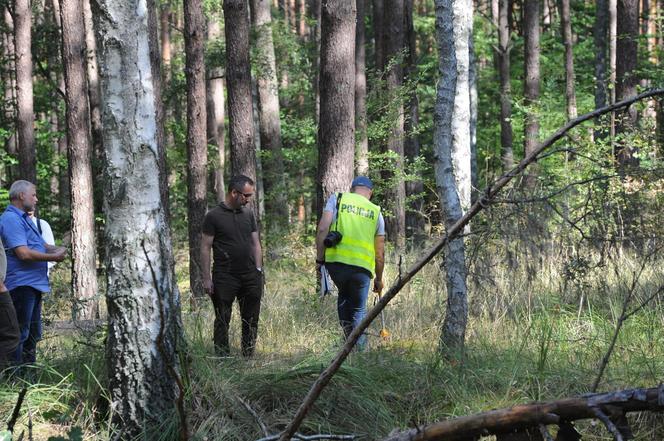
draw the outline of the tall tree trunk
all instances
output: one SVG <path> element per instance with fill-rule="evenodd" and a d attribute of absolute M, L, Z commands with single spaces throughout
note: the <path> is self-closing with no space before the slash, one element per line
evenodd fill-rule
<path fill-rule="evenodd" d="M 366 0 L 356 0 L 357 12 L 357 16 L 355 34 L 355 134 L 356 154 L 355 169 L 357 175 L 367 175 L 369 170 L 369 165 L 368 158 L 369 152 L 367 130 L 367 115 L 366 104 L 367 92 L 366 69 L 366 43 L 365 34 L 366 28 L 364 19 L 366 14 Z"/>
<path fill-rule="evenodd" d="M 298 24 L 297 21 L 297 17 L 298 9 L 296 5 L 296 0 L 289 0 L 289 15 L 290 27 L 293 31 L 297 32 L 297 28 Z"/>
<path fill-rule="evenodd" d="M 31 9 L 29 0 L 14 0 L 14 35 L 17 94 L 17 118 L 19 173 L 19 177 L 36 184 L 36 151 L 34 131 L 33 85 L 32 80 L 33 71 L 31 47 Z"/>
<path fill-rule="evenodd" d="M 173 12 L 171 6 L 167 0 L 160 5 L 159 14 L 159 46 L 161 69 L 160 71 L 163 90 L 168 91 L 169 96 L 173 95 L 170 91 L 172 84 L 172 68 L 171 63 L 172 59 L 173 45 L 171 41 L 171 23 L 179 14 Z M 176 96 L 165 100 L 162 111 L 164 120 L 171 120 L 175 114 L 177 121 L 181 121 L 181 115 L 179 99 L 180 94 L 176 94 Z M 165 144 L 168 147 L 175 145 L 176 128 L 171 130 L 164 130 Z"/>
<path fill-rule="evenodd" d="M 619 101 L 636 95 L 636 87 L 638 83 L 638 79 L 636 70 L 637 64 L 639 29 L 639 0 L 617 0 L 617 33 L 616 56 L 616 100 Z M 635 106 L 630 106 L 625 113 L 619 116 L 616 129 L 617 133 L 625 132 L 636 126 L 637 118 L 637 111 Z M 616 148 L 615 153 L 619 164 L 624 165 L 635 163 L 634 150 L 630 147 L 621 142 Z"/>
<path fill-rule="evenodd" d="M 69 170 L 59 165 L 60 159 L 67 157 L 68 140 L 67 142 L 65 116 L 59 109 L 59 101 L 55 96 L 53 102 L 53 106 L 48 117 L 50 130 L 53 135 L 53 149 L 56 156 L 52 169 L 53 173 L 50 178 L 51 182 L 50 189 L 57 202 L 59 210 L 66 212 L 70 212 L 70 183 Z M 62 24 L 59 0 L 52 0 L 44 5 L 45 18 L 44 19 L 48 26 L 53 26 L 57 30 L 60 41 L 62 41 Z M 54 68 L 50 73 L 54 74 L 54 83 L 60 91 L 65 92 L 66 88 L 65 84 L 64 73 Z M 47 60 L 49 66 L 58 66 L 64 57 L 61 47 L 59 51 L 50 51 Z"/>
<path fill-rule="evenodd" d="M 608 102 L 607 95 L 607 66 L 609 26 L 609 4 L 608 0 L 597 0 L 595 11 L 594 35 L 595 55 L 595 109 L 606 106 Z"/>
<path fill-rule="evenodd" d="M 477 132 L 478 110 L 478 69 L 474 46 L 472 31 L 469 36 L 468 46 L 469 50 L 469 70 L 468 74 L 469 80 L 469 98 L 470 114 L 469 118 L 470 144 L 470 200 L 469 205 L 475 202 L 479 191 L 479 177 L 477 155 Z"/>
<path fill-rule="evenodd" d="M 321 41 L 321 28 L 322 0 L 311 0 L 312 5 L 311 8 L 312 19 L 316 22 L 313 34 L 314 44 L 315 48 L 316 60 L 313 88 L 314 92 L 316 125 L 319 125 L 320 107 L 320 75 Z M 312 202 L 317 200 L 312 198 Z"/>
<path fill-rule="evenodd" d="M 570 18 L 570 0 L 558 0 L 561 18 L 561 25 L 563 44 L 565 48 L 565 61 L 566 83 L 566 93 L 567 113 L 568 121 L 577 117 L 577 111 L 575 89 L 575 80 L 573 54 L 573 37 Z"/>
<path fill-rule="evenodd" d="M 324 202 L 332 192 L 346 191 L 350 186 L 353 175 L 353 164 L 355 136 L 354 132 L 355 120 L 354 114 L 355 70 L 354 40 L 356 15 L 355 0 L 325 0 L 321 6 L 321 55 L 320 78 L 320 110 L 318 143 L 317 219 L 320 219 Z"/>
<path fill-rule="evenodd" d="M 207 94 L 206 102 L 207 110 L 207 133 L 208 143 L 215 146 L 217 151 L 217 158 L 214 164 L 213 170 L 214 180 L 214 186 L 217 202 L 221 202 L 225 196 L 225 183 L 224 179 L 225 157 L 225 142 L 224 113 L 225 115 L 223 68 L 217 66 L 209 67 L 206 92 Z M 214 42 L 221 36 L 221 30 L 217 18 L 208 18 L 207 27 L 207 39 L 208 43 Z"/>
<path fill-rule="evenodd" d="M 164 124 L 165 112 L 162 99 L 162 92 L 163 88 L 161 62 L 161 57 L 159 37 L 157 10 L 154 0 L 147 0 L 149 43 L 149 52 L 152 77 L 153 96 L 155 101 L 154 106 L 156 117 L 156 137 L 159 148 L 157 150 L 158 154 L 159 174 L 160 184 L 159 186 L 162 205 L 165 213 L 165 221 L 170 229 L 170 213 L 168 179 L 168 168 L 167 164 L 165 134 Z"/>
<path fill-rule="evenodd" d="M 298 34 L 303 40 L 306 36 L 307 29 L 306 28 L 306 4 L 305 0 L 297 0 L 296 3 L 297 16 L 298 28 Z M 269 8 L 269 2 L 268 4 L 268 10 Z"/>
<path fill-rule="evenodd" d="M 62 51 L 66 93 L 65 97 L 70 181 L 71 185 L 72 253 L 72 289 L 75 301 L 73 313 L 74 319 L 90 320 L 96 318 L 99 314 L 97 299 L 98 285 L 96 271 L 96 242 L 95 238 L 92 161 L 92 143 L 90 137 L 90 116 L 86 75 L 87 62 L 86 58 L 85 29 L 83 13 L 83 0 L 60 0 L 60 9 L 62 36 Z"/>
<path fill-rule="evenodd" d="M 514 165 L 513 146 L 512 116 L 511 111 L 511 79 L 510 54 L 512 46 L 511 41 L 511 31 L 509 26 L 510 4 L 510 0 L 499 0 L 499 14 L 498 25 L 499 45 L 498 50 L 499 66 L 500 88 L 500 99 L 501 155 L 504 172 L 512 169 Z"/>
<path fill-rule="evenodd" d="M 254 140 L 253 108 L 252 91 L 249 57 L 249 36 L 250 30 L 247 6 L 246 0 L 224 0 L 225 33 L 226 37 L 226 63 L 228 98 L 231 169 L 233 175 L 242 174 L 256 179 L 256 160 Z M 257 204 L 253 204 L 257 210 Z"/>
<path fill-rule="evenodd" d="M 93 176 L 97 176 L 101 174 L 101 158 L 103 150 L 103 139 L 101 118 L 100 99 L 99 70 L 97 56 L 96 40 L 94 34 L 92 13 L 90 0 L 83 0 L 83 9 L 85 32 L 86 54 L 87 95 L 89 104 L 91 137 L 92 147 L 92 164 Z M 101 185 L 94 187 L 95 211 L 101 211 L 102 203 Z M 98 240 L 101 235 L 97 235 Z"/>
<path fill-rule="evenodd" d="M 595 67 L 594 71 L 595 77 L 595 109 L 602 108 L 608 104 L 608 78 L 607 74 L 608 54 L 609 24 L 609 0 L 597 0 L 595 10 L 595 21 L 593 31 L 595 50 Z M 609 131 L 603 126 L 610 123 L 610 119 L 606 118 L 599 118 L 594 135 L 595 139 L 605 138 Z"/>
<path fill-rule="evenodd" d="M 164 84 L 167 88 L 171 80 L 171 34 L 170 30 L 171 10 L 171 5 L 167 2 L 160 5 L 160 27 L 159 25 L 160 33 L 160 48 L 162 68 L 164 79 Z"/>
<path fill-rule="evenodd" d="M 202 281 L 203 272 L 201 262 L 200 247 L 202 232 L 203 219 L 207 211 L 207 130 L 205 69 L 204 58 L 204 34 L 205 24 L 201 0 L 184 0 L 184 7 L 186 68 L 187 98 L 187 146 L 188 220 L 190 289 L 194 298 L 203 298 L 205 293 Z"/>
<path fill-rule="evenodd" d="M 386 60 L 385 59 L 385 41 L 386 43 L 385 34 L 385 21 L 384 0 L 373 0 L 373 28 L 375 63 L 375 67 L 377 71 L 382 72 L 385 67 Z"/>
<path fill-rule="evenodd" d="M 387 237 L 396 244 L 397 249 L 402 249 L 405 244 L 405 185 L 403 177 L 404 163 L 404 117 L 403 102 L 401 96 L 401 87 L 403 83 L 403 71 L 401 57 L 405 42 L 404 31 L 404 0 L 388 0 L 385 4 L 385 57 L 390 69 L 386 73 L 387 92 L 390 98 L 392 110 L 394 117 L 387 142 L 387 150 L 393 153 L 396 160 L 393 169 L 384 174 L 390 182 L 387 197 L 390 202 L 389 206 L 392 216 L 386 216 L 386 229 Z"/>
<path fill-rule="evenodd" d="M 154 5 L 148 2 L 119 2 L 100 0 L 94 15 L 99 48 L 104 134 L 105 158 L 105 195 L 104 208 L 105 216 L 108 321 L 107 362 L 113 423 L 122 433 L 122 439 L 132 439 L 164 425 L 163 421 L 172 416 L 177 392 L 176 379 L 177 371 L 176 344 L 180 334 L 180 300 L 174 276 L 170 233 L 161 196 L 159 149 L 164 149 L 158 134 L 158 117 L 155 106 L 159 97 L 153 95 L 155 78 L 151 63 L 151 33 L 148 16 Z"/>
<path fill-rule="evenodd" d="M 282 149 L 278 85 L 273 38 L 271 24 L 270 6 L 268 0 L 250 0 L 252 22 L 256 39 L 255 46 L 258 62 L 256 78 L 260 144 L 261 148 L 264 153 L 262 164 L 266 217 L 270 220 L 270 225 L 278 230 L 286 228 L 288 224 L 287 190 L 285 181 Z"/>
<path fill-rule="evenodd" d="M 540 0 L 525 0 L 524 5 L 524 16 L 523 23 L 525 44 L 524 45 L 525 76 L 524 87 L 524 102 L 526 106 L 526 111 L 524 119 L 524 153 L 526 156 L 532 152 L 538 144 L 539 134 L 539 127 L 538 104 L 540 89 Z M 535 184 L 534 176 L 535 172 L 531 171 L 527 177 L 527 185 L 531 186 Z"/>
<path fill-rule="evenodd" d="M 615 88 L 616 84 L 616 60 L 617 38 L 617 0 L 608 0 L 609 4 L 609 78 L 610 104 L 614 104 L 616 100 Z M 615 131 L 615 112 L 611 112 L 610 135 L 612 140 L 614 139 Z"/>
<path fill-rule="evenodd" d="M 16 117 L 16 79 L 14 35 L 14 28 L 12 16 L 6 6 L 3 7 L 5 32 L 4 37 L 3 53 L 7 62 L 4 79 L 4 93 L 5 97 L 4 106 L 4 111 L 5 119 L 11 132 L 5 143 L 5 148 L 8 154 L 13 156 L 17 154 Z M 6 165 L 6 178 L 10 181 L 14 180 L 15 171 L 11 165 Z"/>
<path fill-rule="evenodd" d="M 468 77 L 469 73 L 469 56 L 468 43 L 472 28 L 472 2 L 468 0 L 436 0 L 436 24 L 438 43 L 440 52 L 439 67 L 440 76 L 434 114 L 434 147 L 436 183 L 445 218 L 445 224 L 447 229 L 461 218 L 470 201 L 470 142 L 469 135 L 470 113 Z M 466 282 L 465 249 L 463 237 L 452 240 L 445 255 L 445 264 L 447 276 L 447 307 L 440 337 L 440 349 L 446 354 L 451 355 L 463 351 L 468 311 Z"/>
<path fill-rule="evenodd" d="M 419 245 L 424 235 L 424 224 L 423 211 L 424 199 L 421 195 L 424 190 L 422 179 L 415 179 L 406 181 L 406 195 L 411 199 L 409 209 L 406 213 L 406 235 L 415 239 L 415 244 Z M 404 155 L 411 164 L 420 156 L 420 141 L 417 133 L 419 129 L 419 102 L 417 94 L 417 88 L 413 88 L 408 98 L 407 109 L 408 118 L 406 118 L 405 128 Z M 408 46 L 408 55 L 406 61 L 406 77 L 413 82 L 417 77 L 417 50 L 416 35 L 413 20 L 413 0 L 406 0 L 405 7 L 405 29 Z"/>

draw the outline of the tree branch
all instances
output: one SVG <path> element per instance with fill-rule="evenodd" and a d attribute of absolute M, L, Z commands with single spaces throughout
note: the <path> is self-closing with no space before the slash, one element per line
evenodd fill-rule
<path fill-rule="evenodd" d="M 506 173 L 485 189 L 484 193 L 469 209 L 466 214 L 447 230 L 446 234 L 436 243 L 426 251 L 425 255 L 418 261 L 401 277 L 389 289 L 376 305 L 370 310 L 362 321 L 349 335 L 344 345 L 330 364 L 320 375 L 308 392 L 292 420 L 281 434 L 280 441 L 288 441 L 298 429 L 310 409 L 319 396 L 350 353 L 360 336 L 387 305 L 416 274 L 453 239 L 459 235 L 470 221 L 474 217 L 495 198 L 499 191 L 509 183 L 514 177 L 519 175 L 532 163 L 536 162 L 540 154 L 562 137 L 571 129 L 584 122 L 613 111 L 630 105 L 640 100 L 664 94 L 664 89 L 656 89 L 583 115 L 569 122 L 540 144 L 514 168 Z"/>
<path fill-rule="evenodd" d="M 656 411 L 664 410 L 664 406 L 659 401 L 659 388 L 633 389 L 597 394 L 589 394 L 579 397 L 553 401 L 519 405 L 510 408 L 494 410 L 473 415 L 455 418 L 404 431 L 389 436 L 382 441 L 432 441 L 436 440 L 457 441 L 472 439 L 477 436 L 506 433 L 516 430 L 534 427 L 542 426 L 590 418 L 600 418 L 599 411 L 605 418 L 609 408 L 630 412 L 647 410 Z M 618 430 L 614 423 L 609 420 L 615 431 L 609 429 L 614 436 Z M 606 421 L 602 420 L 606 426 Z"/>

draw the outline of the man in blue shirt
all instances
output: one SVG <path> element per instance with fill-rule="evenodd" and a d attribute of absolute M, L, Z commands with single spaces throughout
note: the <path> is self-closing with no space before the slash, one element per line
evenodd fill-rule
<path fill-rule="evenodd" d="M 37 200 L 35 185 L 23 179 L 13 183 L 9 192 L 10 204 L 0 218 L 0 234 L 7 256 L 7 271 L 5 284 L 11 295 L 19 325 L 20 341 L 15 353 L 15 362 L 18 364 L 35 362 L 36 356 L 36 345 L 41 337 L 41 310 L 42 294 L 50 291 L 47 270 L 47 261 L 59 262 L 65 259 L 66 249 L 46 244 L 34 224 L 29 217 L 28 212 L 34 210 Z"/>

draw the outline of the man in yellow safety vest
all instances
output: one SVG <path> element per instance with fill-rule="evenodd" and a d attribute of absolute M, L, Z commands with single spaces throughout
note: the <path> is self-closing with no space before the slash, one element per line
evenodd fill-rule
<path fill-rule="evenodd" d="M 385 223 L 379 206 L 370 202 L 373 191 L 373 184 L 368 177 L 358 176 L 352 182 L 350 192 L 332 194 L 326 204 L 318 228 L 316 243 L 317 254 L 316 261 L 317 267 L 324 265 L 339 290 L 338 301 L 338 310 L 339 320 L 346 338 L 365 316 L 370 281 L 374 278 L 373 292 L 380 292 L 383 287 L 382 277 L 384 264 Z M 366 346 L 366 336 L 362 335 L 358 341 L 358 347 L 362 349 Z"/>

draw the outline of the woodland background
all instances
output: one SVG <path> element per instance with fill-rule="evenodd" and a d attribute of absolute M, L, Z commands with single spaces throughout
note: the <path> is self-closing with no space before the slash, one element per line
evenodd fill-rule
<path fill-rule="evenodd" d="M 52 271 L 53 294 L 45 299 L 46 332 L 39 363 L 26 379 L 11 378 L 0 386 L 0 414 L 9 415 L 21 387 L 29 389 L 17 431 L 30 429 L 35 439 L 61 436 L 67 439 L 255 439 L 283 430 L 314 379 L 341 345 L 334 298 L 317 298 L 313 238 L 323 201 L 332 192 L 347 189 L 353 174 L 368 174 L 376 183 L 375 201 L 384 209 L 388 230 L 386 285 L 396 280 L 484 194 L 483 189 L 512 168 L 558 128 L 580 115 L 663 85 L 664 3 L 653 0 L 435 0 L 245 0 L 125 3 L 58 0 L 3 2 L 0 78 L 4 93 L 0 127 L 0 198 L 4 207 L 12 180 L 23 178 L 38 183 L 39 215 L 50 222 L 61 241 L 71 235 L 71 259 Z M 601 390 L 656 385 L 662 378 L 662 211 L 664 200 L 664 99 L 654 97 L 572 129 L 474 217 L 469 227 L 412 280 L 386 310 L 383 323 L 370 328 L 371 351 L 352 354 L 299 429 L 304 433 L 347 433 L 381 440 L 389 431 L 498 407 Z M 257 204 L 265 257 L 266 284 L 257 357 L 221 359 L 212 356 L 210 305 L 202 293 L 198 249 L 202 217 L 225 193 L 224 181 L 237 172 L 258 178 Z M 662 438 L 661 415 L 639 414 L 629 420 L 639 440 Z M 585 439 L 611 439 L 602 428 L 592 423 L 578 425 Z M 234 341 L 239 340 L 238 317 L 234 317 Z"/>

